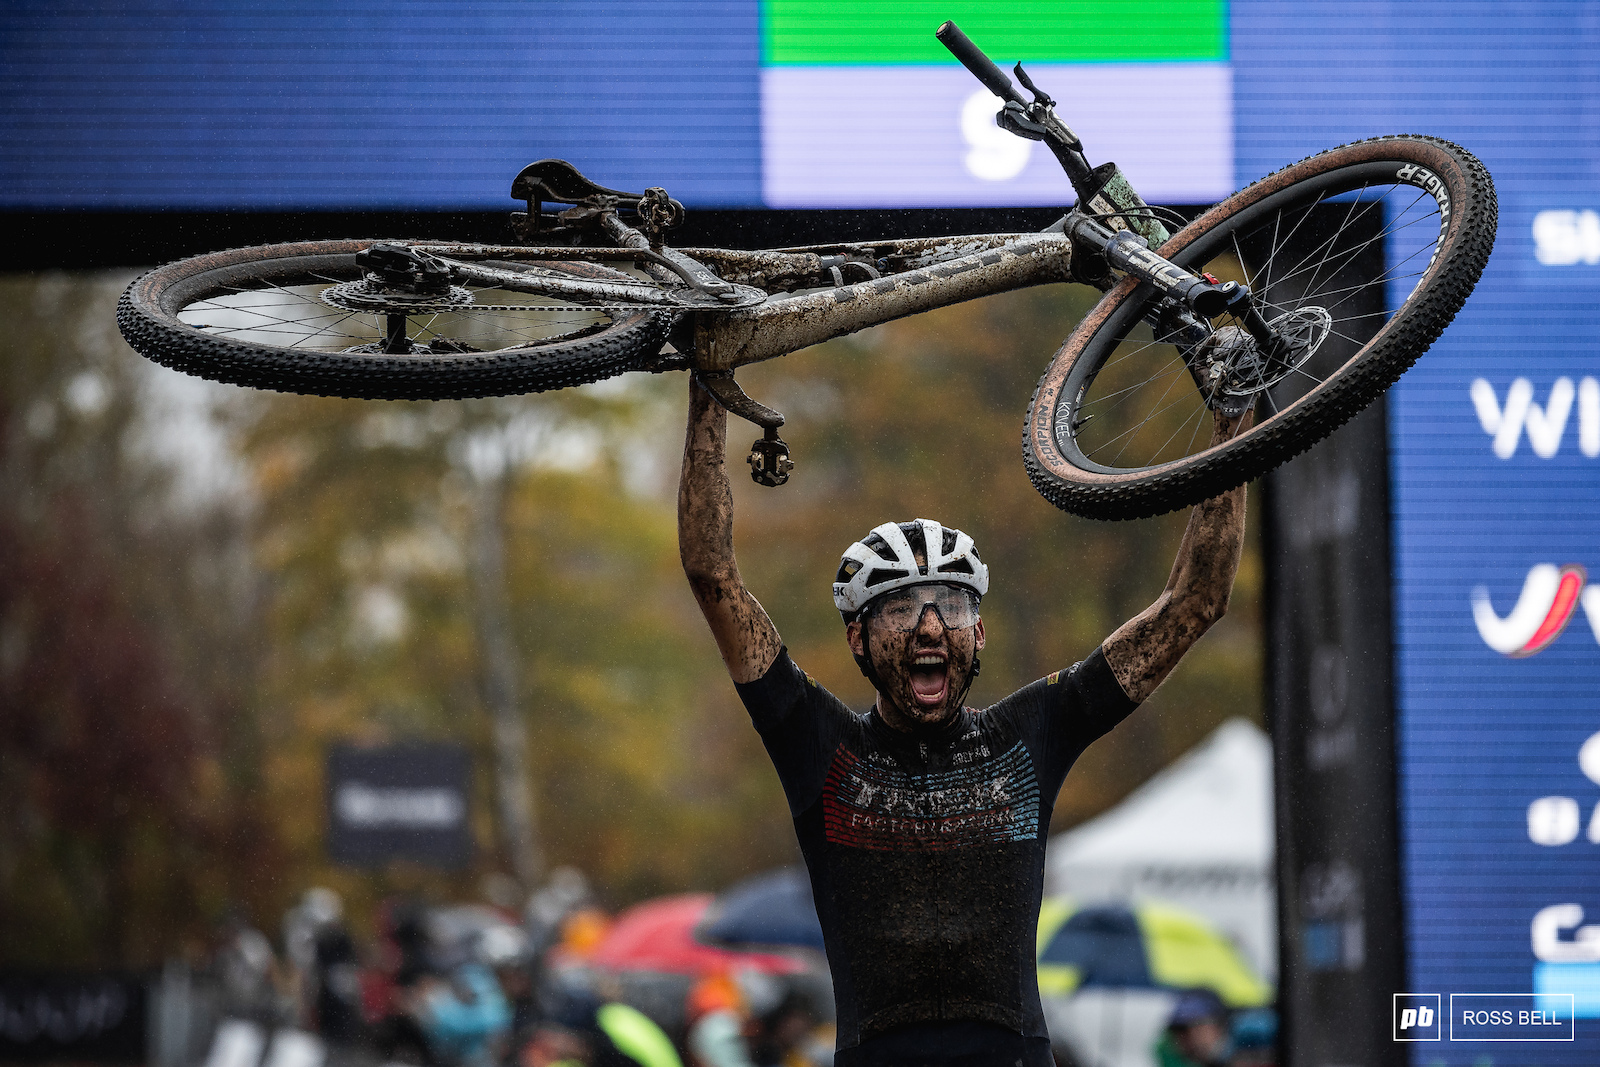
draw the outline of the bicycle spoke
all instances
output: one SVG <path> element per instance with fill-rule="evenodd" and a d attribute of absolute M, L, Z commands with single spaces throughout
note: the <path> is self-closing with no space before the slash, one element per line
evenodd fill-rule
<path fill-rule="evenodd" d="M 1103 419 L 1133 398 L 1138 391 L 1155 385 L 1164 377 L 1173 377 L 1188 371 L 1179 358 L 1174 357 L 1155 372 L 1149 375 L 1144 380 L 1122 389 L 1096 398 L 1084 404 L 1083 410 L 1095 405 L 1095 410 L 1089 413 L 1094 417 Z M 1172 370 L 1167 370 L 1175 363 L 1179 365 Z M 1118 398 L 1115 403 L 1107 403 L 1113 398 Z"/>
<path fill-rule="evenodd" d="M 1359 253 L 1378 241 L 1385 240 L 1394 234 L 1413 225 L 1422 220 L 1416 220 L 1393 230 L 1386 230 L 1354 246 L 1342 253 L 1343 258 L 1340 268 L 1354 259 Z M 1303 260 L 1290 273 L 1279 280 L 1281 284 L 1303 272 L 1307 260 Z M 1367 285 L 1384 280 L 1387 272 L 1363 283 Z M 1396 266 L 1402 265 L 1420 253 L 1421 249 L 1418 249 Z M 1312 291 L 1315 287 L 1309 282 L 1306 287 L 1308 291 Z M 1321 263 L 1314 265 L 1316 269 L 1320 269 Z M 1315 281 L 1315 269 L 1312 275 Z"/>
<path fill-rule="evenodd" d="M 1119 459 L 1133 439 L 1129 435 L 1135 434 L 1154 419 L 1185 399 L 1181 396 L 1176 400 L 1148 413 L 1143 419 L 1097 446 L 1097 450 L 1102 450 L 1120 440 L 1124 442 L 1116 455 L 1112 457 L 1113 461 Z M 1170 393 L 1179 376 L 1173 374 L 1160 395 L 1152 402 L 1152 406 L 1162 404 Z M 1144 383 L 1153 386 L 1156 382 L 1151 380 Z"/>
<path fill-rule="evenodd" d="M 1394 230 L 1382 232 L 1350 248 L 1344 253 L 1340 268 L 1351 261 L 1362 251 L 1379 241 L 1385 240 L 1401 229 L 1409 228 L 1414 222 Z M 1279 280 L 1279 285 L 1303 272 L 1305 260 L 1289 273 Z M 1388 278 L 1388 270 L 1384 273 L 1366 281 L 1361 285 L 1370 285 Z M 1396 266 L 1401 266 L 1423 250 L 1419 249 Z M 1314 288 L 1308 284 L 1308 291 Z"/>
<path fill-rule="evenodd" d="M 353 276 L 307 271 L 303 281 L 293 280 L 275 286 L 225 284 L 180 311 L 180 321 L 219 337 L 293 349 L 341 351 L 379 343 L 385 334 L 380 314 L 332 307 L 323 299 L 327 286 L 351 282 Z M 474 286 L 470 291 L 477 303 L 427 309 L 408 316 L 406 330 L 415 348 L 445 347 L 466 352 L 478 352 L 557 341 L 605 325 L 611 318 L 606 310 L 536 297 L 537 303 L 522 303 L 530 294 L 487 286 Z"/>
<path fill-rule="evenodd" d="M 1118 437 L 1124 437 L 1141 429 L 1162 415 L 1189 399 L 1186 397 L 1180 396 L 1157 410 L 1153 411 L 1137 424 Z M 1114 462 L 1119 460 L 1132 442 L 1131 438 L 1124 442 L 1122 448 L 1111 458 Z M 1168 389 L 1157 401 L 1165 400 L 1170 388 L 1170 384 Z"/>
<path fill-rule="evenodd" d="M 1184 452 L 1185 455 L 1191 454 L 1194 450 L 1194 443 L 1200 429 L 1204 424 L 1204 419 L 1197 419 L 1195 430 L 1191 433 L 1189 441 Z"/>
<path fill-rule="evenodd" d="M 1423 241 L 1400 248 L 1381 271 L 1353 282 L 1336 283 L 1367 254 L 1422 226 L 1437 225 L 1438 211 L 1418 213 L 1423 192 L 1397 203 L 1392 189 L 1364 186 L 1339 205 L 1327 234 L 1315 238 L 1309 249 L 1303 239 L 1318 208 L 1335 206 L 1319 195 L 1310 205 L 1276 213 L 1262 223 L 1268 238 L 1263 261 L 1255 262 L 1245 251 L 1251 238 L 1240 230 L 1227 234 L 1228 246 L 1246 285 L 1258 294 L 1260 311 L 1271 319 L 1307 306 L 1319 306 L 1333 315 L 1325 334 L 1357 349 L 1395 313 L 1386 302 L 1380 309 L 1340 313 L 1363 295 L 1420 279 L 1427 271 L 1413 265 L 1432 258 L 1433 242 Z M 1197 414 L 1169 424 L 1170 416 L 1187 400 L 1206 412 L 1196 393 L 1174 397 L 1175 387 L 1189 376 L 1174 338 L 1156 337 L 1141 341 L 1130 338 L 1096 372 L 1111 388 L 1084 398 L 1073 417 L 1079 426 L 1093 419 L 1106 436 L 1095 441 L 1096 427 L 1090 426 L 1081 446 L 1085 455 L 1116 466 L 1139 450 L 1138 465 L 1162 462 L 1208 446 L 1204 418 Z M 1311 389 L 1327 379 L 1302 365 L 1282 372 Z M 1262 411 L 1270 418 L 1282 410 L 1277 398 L 1263 389 Z M 1143 413 L 1126 426 L 1112 426 L 1119 414 L 1138 408 Z M 1146 363 L 1136 381 L 1127 382 L 1123 369 Z M 1393 217 L 1374 232 L 1368 221 L 1388 211 Z M 1159 424 L 1166 424 L 1160 440 L 1138 445 Z M 1228 315 L 1213 322 L 1213 328 L 1241 324 Z"/>

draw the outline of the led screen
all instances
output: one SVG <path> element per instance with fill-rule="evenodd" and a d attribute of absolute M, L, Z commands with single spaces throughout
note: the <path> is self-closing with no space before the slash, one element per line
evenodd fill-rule
<path fill-rule="evenodd" d="M 1594 340 L 1600 264 L 1600 81 L 1593 64 L 1600 12 L 1583 3 L 1237 3 L 1232 6 L 1237 156 L 1243 179 L 1333 144 L 1385 132 L 1427 132 L 1463 143 L 1487 162 L 1499 189 L 1500 229 L 1495 252 L 1477 291 L 1443 338 L 1393 390 L 1389 407 L 1402 892 L 1409 990 L 1438 997 L 1437 1040 L 1407 1044 L 1413 1064 L 1592 1064 L 1600 1060 L 1600 746 L 1600 592 L 1586 577 L 1600 563 L 1600 353 Z M 1567 1010 L 1569 994 L 1578 1024 L 1538 1029 L 1517 1025 L 1519 1011 Z M 1464 1012 L 1511 1010 L 1510 1029 L 1464 1027 Z M 1551 996 L 1491 1004 L 1450 994 L 1536 992 Z M 1402 1004 L 1420 1014 L 1433 1000 Z"/>
<path fill-rule="evenodd" d="M 1005 66 L 1022 58 L 1087 143 L 1093 161 L 1117 160 L 1154 202 L 1210 202 L 1232 187 L 1231 77 L 1222 0 L 855 3 L 839 0 L 644 0 L 378 4 L 160 3 L 19 3 L 0 9 L 0 207 L 159 209 L 478 209 L 506 207 L 510 180 L 525 163 L 544 157 L 568 158 L 599 183 L 633 191 L 660 184 L 690 205 L 708 207 L 1017 206 L 1069 202 L 1072 195 L 1049 152 L 994 127 L 995 101 L 936 43 L 934 29 L 954 17 Z"/>
<path fill-rule="evenodd" d="M 1151 202 L 1211 202 L 1232 189 L 1232 95 L 1224 4 L 1219 0 L 1043 2 L 984 4 L 889 0 L 766 0 L 763 6 L 761 91 L 764 202 L 775 207 L 933 206 L 1050 204 L 1069 199 L 1059 166 L 1046 148 L 995 127 L 993 116 L 1000 103 L 933 38 L 931 31 L 950 17 L 1003 68 L 1021 59 L 1034 82 L 1059 102 L 1058 112 L 1083 140 L 1092 161 L 1115 160 Z"/>

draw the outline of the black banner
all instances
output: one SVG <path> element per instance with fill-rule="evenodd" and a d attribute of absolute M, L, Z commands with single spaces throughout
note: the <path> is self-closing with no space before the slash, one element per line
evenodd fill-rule
<path fill-rule="evenodd" d="M 0 970 L 0 1063 L 73 1062 L 139 1063 L 146 1058 L 146 990 L 143 978 L 117 973 L 83 974 L 46 974 Z"/>
<path fill-rule="evenodd" d="M 448 744 L 410 744 L 381 747 L 335 746 L 329 750 L 327 763 L 328 847 L 330 858 L 339 863 L 369 866 L 402 859 L 454 870 L 470 861 L 472 846 L 469 824 L 470 758 L 464 747 Z"/>
<path fill-rule="evenodd" d="M 1391 651 L 1388 483 L 1385 408 L 1381 401 L 1316 448 L 1268 477 L 1264 506 L 1268 601 L 1265 614 L 1268 661 L 1268 714 L 1275 747 L 1282 1038 L 1287 1063 L 1400 1067 L 1406 1048 L 1391 1041 L 1391 994 L 1405 991 L 1399 885 Z"/>

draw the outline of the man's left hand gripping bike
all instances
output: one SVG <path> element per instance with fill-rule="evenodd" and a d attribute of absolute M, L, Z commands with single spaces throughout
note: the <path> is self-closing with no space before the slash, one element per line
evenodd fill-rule
<path fill-rule="evenodd" d="M 758 251 L 669 247 L 664 234 L 683 219 L 684 207 L 658 187 L 637 195 L 595 185 L 562 160 L 537 161 L 516 176 L 511 195 L 528 206 L 512 220 L 522 244 L 499 246 L 408 240 L 321 241 L 245 248 L 184 259 L 138 277 L 121 299 L 118 323 L 132 348 L 160 363 L 210 379 L 282 391 L 358 398 L 445 399 L 534 392 L 598 381 L 627 371 L 693 369 L 727 408 L 764 429 L 749 458 L 757 482 L 781 485 L 792 465 L 777 413 L 743 394 L 733 370 L 890 320 L 990 294 L 1050 282 L 1087 282 L 1105 294 L 1062 345 L 1038 382 L 1027 411 L 1022 448 L 1029 476 L 1045 498 L 1066 511 L 1106 520 L 1142 517 L 1183 507 L 1251 480 L 1310 447 L 1376 399 L 1435 341 L 1469 296 L 1491 252 L 1498 214 L 1491 178 L 1475 156 L 1446 141 L 1420 136 L 1377 137 L 1317 154 L 1254 183 L 1189 222 L 1144 203 L 1113 163 L 1091 168 L 1077 139 L 1018 63 L 1014 72 L 1026 95 L 950 22 L 938 37 L 1003 102 L 998 125 L 1050 148 L 1077 194 L 1075 208 L 1043 232 L 869 241 Z M 1255 405 L 1255 425 L 1227 442 L 1210 445 L 1211 412 L 1237 415 Z"/>

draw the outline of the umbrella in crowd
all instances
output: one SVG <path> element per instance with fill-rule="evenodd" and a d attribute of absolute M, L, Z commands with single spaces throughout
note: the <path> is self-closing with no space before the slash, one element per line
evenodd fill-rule
<path fill-rule="evenodd" d="M 647 901 L 623 912 L 589 958 L 590 964 L 619 971 L 652 971 L 686 975 L 704 975 L 746 967 L 773 974 L 789 974 L 804 970 L 803 962 L 777 954 L 735 951 L 700 943 L 693 935 L 714 900 L 710 894 L 687 894 Z"/>
<path fill-rule="evenodd" d="M 1063 897 L 1043 902 L 1038 933 L 1038 972 L 1040 992 L 1047 996 L 1066 996 L 1088 988 L 1213 990 L 1229 1008 L 1258 1007 L 1272 1001 L 1272 989 L 1253 973 L 1230 941 L 1200 916 L 1149 900 L 1128 905 L 1108 904 L 1079 908 Z"/>
<path fill-rule="evenodd" d="M 785 868 L 746 879 L 724 892 L 706 912 L 696 935 L 707 943 L 734 946 L 787 946 L 823 950 L 823 936 L 813 900 L 811 884 L 804 871 L 798 868 Z"/>

